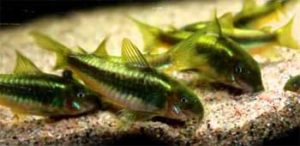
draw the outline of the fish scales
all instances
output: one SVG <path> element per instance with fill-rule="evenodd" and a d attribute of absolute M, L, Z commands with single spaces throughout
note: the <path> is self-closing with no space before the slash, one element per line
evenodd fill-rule
<path fill-rule="evenodd" d="M 50 76 L 51 80 L 47 79 L 46 80 L 44 76 L 27 76 L 26 78 L 22 76 L 17 76 L 13 77 L 10 75 L 1 75 L 0 78 L 0 94 L 3 98 L 9 96 L 14 98 L 12 98 L 7 99 L 11 102 L 17 102 L 17 104 L 27 104 L 46 105 L 53 107 L 62 107 L 64 103 L 64 99 L 62 98 L 56 98 L 61 94 L 62 94 L 61 90 L 65 90 L 65 86 L 59 83 L 59 82 L 63 82 L 58 79 L 59 78 L 51 77 Z"/>
<path fill-rule="evenodd" d="M 100 81 L 103 89 L 108 91 L 101 91 L 104 92 L 110 92 L 110 95 L 114 96 L 114 98 L 121 98 L 121 102 L 136 107 L 141 107 L 141 105 L 147 106 L 154 107 L 161 108 L 165 106 L 164 104 L 166 99 L 161 97 L 166 97 L 170 89 L 170 85 L 162 80 L 154 76 L 152 76 L 143 72 L 128 68 L 123 65 L 110 62 L 102 59 L 96 56 L 90 55 L 89 56 L 83 55 L 79 55 L 75 56 L 68 57 L 68 62 L 74 65 L 83 72 L 92 76 L 95 80 Z M 134 106 L 134 101 L 137 101 L 135 105 Z"/>
<path fill-rule="evenodd" d="M 51 117 L 55 117 L 76 116 L 92 111 L 101 106 L 101 102 L 96 94 L 88 89 L 73 78 L 71 71 L 65 69 L 62 73 L 62 76 L 53 75 L 44 73 L 35 66 L 35 64 L 25 56 L 20 53 L 21 52 L 16 51 L 16 65 L 14 70 L 14 74 L 0 74 L 0 105 L 10 108 L 13 113 L 18 114 L 25 114 L 42 116 Z"/>

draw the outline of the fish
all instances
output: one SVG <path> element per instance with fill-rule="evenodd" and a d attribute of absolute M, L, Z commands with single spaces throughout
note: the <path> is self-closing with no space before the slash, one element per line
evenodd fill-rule
<path fill-rule="evenodd" d="M 193 81 L 200 84 L 207 83 L 220 83 L 240 89 L 246 92 L 258 92 L 264 90 L 262 82 L 260 69 L 258 64 L 240 45 L 230 38 L 223 34 L 219 21 L 215 19 L 213 24 L 211 24 L 209 33 L 204 30 L 200 30 L 194 33 L 181 32 L 171 35 L 164 33 L 159 28 L 153 27 L 136 20 L 134 20 L 140 29 L 144 37 L 145 49 L 145 54 L 157 54 L 156 47 L 157 46 L 168 44 L 168 49 L 163 53 L 158 54 L 159 62 L 159 66 L 156 66 L 159 70 L 175 77 L 178 72 L 196 72 L 198 75 L 198 79 Z M 151 60 L 156 60 L 155 58 L 151 58 Z"/>
<path fill-rule="evenodd" d="M 14 114 L 19 115 L 33 115 L 51 118 L 60 118 L 77 116 L 91 112 L 101 107 L 101 102 L 96 94 L 90 90 L 73 78 L 72 72 L 68 70 L 64 70 L 61 76 L 49 74 L 44 73 L 40 70 L 26 57 L 17 51 L 17 59 L 15 68 L 13 74 L 0 74 L 0 105 L 8 107 Z"/>
<path fill-rule="evenodd" d="M 260 56 L 265 58 L 270 61 L 277 61 L 281 59 L 279 49 L 278 51 L 278 46 L 283 46 L 297 50 L 300 50 L 300 45 L 298 41 L 294 38 L 293 33 L 293 25 L 294 19 L 292 19 L 286 24 L 280 28 L 274 31 L 270 31 L 268 28 L 258 30 L 254 29 L 249 29 L 235 28 L 232 23 L 231 16 L 222 16 L 222 18 L 218 18 L 220 22 L 223 35 L 228 37 L 239 43 L 241 46 L 241 48 L 245 50 L 253 56 Z M 133 18 L 131 18 L 139 28 L 142 34 L 144 42 L 144 47 L 145 53 L 150 54 L 158 54 L 166 52 L 170 48 L 175 45 L 179 42 L 187 38 L 193 34 L 197 31 L 207 32 L 213 24 L 214 20 L 208 22 L 204 25 L 198 27 L 197 24 L 194 29 L 193 27 L 178 29 L 179 30 L 164 31 L 158 28 L 144 23 Z M 200 37 L 204 38 L 205 36 Z"/>
<path fill-rule="evenodd" d="M 284 11 L 284 10 L 287 6 L 291 5 L 296 2 L 298 1 L 296 0 L 270 0 L 258 7 L 255 0 L 244 0 L 243 7 L 243 9 L 239 12 L 236 14 L 231 13 L 233 12 L 228 12 L 221 16 L 220 19 L 228 20 L 229 17 L 230 22 L 234 28 L 239 29 L 262 29 L 265 24 L 278 16 L 280 11 Z M 193 31 L 205 28 L 210 22 L 211 21 L 198 21 L 200 22 L 195 22 L 191 24 L 186 25 L 179 29 L 182 30 Z"/>
<path fill-rule="evenodd" d="M 286 83 L 284 87 L 285 92 L 286 91 L 290 91 L 295 92 L 300 94 L 300 75 L 296 75 L 298 76 L 291 77 Z"/>
<path fill-rule="evenodd" d="M 244 2 L 242 10 L 234 16 L 234 26 L 241 27 L 248 27 L 257 28 L 262 27 L 259 25 L 262 25 L 271 20 L 277 17 L 278 19 L 278 14 L 282 11 L 284 11 L 288 5 L 291 5 L 298 1 L 296 0 L 269 0 L 262 5 L 257 5 L 255 0 L 244 0 Z"/>
<path fill-rule="evenodd" d="M 219 18 L 218 18 L 221 24 L 222 33 L 225 35 L 238 42 L 244 48 L 251 52 L 251 49 L 263 46 L 267 46 L 265 45 L 268 44 L 272 43 L 277 45 L 284 46 L 289 48 L 300 49 L 300 45 L 297 40 L 293 37 L 293 30 L 294 18 L 290 19 L 291 20 L 280 28 L 274 31 L 269 30 L 270 28 L 255 29 L 243 28 L 239 28 L 234 26 L 233 21 L 233 17 L 231 13 L 225 13 L 224 15 Z M 181 31 L 194 32 L 198 31 L 202 29 L 206 29 L 208 25 L 211 25 L 210 21 L 206 21 L 208 22 L 200 22 L 188 25 L 181 28 L 172 32 L 167 32 L 171 34 L 174 33 L 179 33 L 175 31 Z"/>
<path fill-rule="evenodd" d="M 109 56 L 101 54 L 75 54 L 65 47 L 47 36 L 40 33 L 34 32 L 32 35 L 37 43 L 40 47 L 55 52 L 58 60 L 56 67 L 70 69 L 91 89 L 101 95 L 101 100 L 107 103 L 109 103 L 121 109 L 127 109 L 135 112 L 146 113 L 149 117 L 158 116 L 164 117 L 177 120 L 185 121 L 189 119 L 197 119 L 201 120 L 204 114 L 204 109 L 199 97 L 190 89 L 180 82 L 164 74 L 159 72 L 148 63 L 139 50 L 130 40 L 125 38 L 122 42 L 122 62 L 117 63 L 110 60 Z M 95 51 L 99 53 L 103 51 Z"/>

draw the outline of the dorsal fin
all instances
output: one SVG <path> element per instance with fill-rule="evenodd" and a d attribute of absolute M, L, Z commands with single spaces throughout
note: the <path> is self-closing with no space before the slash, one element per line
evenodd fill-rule
<path fill-rule="evenodd" d="M 123 62 L 130 66 L 133 66 L 143 68 L 151 68 L 149 64 L 144 57 L 137 47 L 127 38 L 124 38 L 122 42 L 122 51 L 121 49 L 122 58 Z"/>
<path fill-rule="evenodd" d="M 223 37 L 223 34 L 221 25 L 218 18 L 216 17 L 215 16 L 216 29 L 220 37 Z"/>
<path fill-rule="evenodd" d="M 92 53 L 96 55 L 96 56 L 105 57 L 109 56 L 109 55 L 106 49 L 106 45 L 108 38 L 109 37 L 105 37 L 98 46 L 97 49 Z"/>
<path fill-rule="evenodd" d="M 16 64 L 14 69 L 14 73 L 17 74 L 42 74 L 42 71 L 39 70 L 34 63 L 18 51 L 16 51 Z"/>
<path fill-rule="evenodd" d="M 248 13 L 249 11 L 253 11 L 252 10 L 257 8 L 257 5 L 255 0 L 244 0 L 243 3 L 243 7 L 241 12 L 244 13 Z"/>
<path fill-rule="evenodd" d="M 221 25 L 219 19 L 217 17 L 217 11 L 215 8 L 212 14 L 213 19 L 212 19 L 211 23 L 207 26 L 207 32 L 212 33 L 216 33 L 220 36 L 223 36 Z"/>

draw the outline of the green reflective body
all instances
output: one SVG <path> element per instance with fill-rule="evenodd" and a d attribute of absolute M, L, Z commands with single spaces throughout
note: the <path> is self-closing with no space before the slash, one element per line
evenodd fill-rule
<path fill-rule="evenodd" d="M 265 4 L 261 6 L 257 6 L 251 9 L 242 11 L 235 15 L 234 20 L 234 26 L 244 26 L 259 18 L 269 14 L 280 8 L 289 3 L 294 1 L 296 0 L 270 0 L 265 3 Z"/>
<path fill-rule="evenodd" d="M 145 57 L 150 64 L 159 70 L 174 77 L 183 80 L 179 77 L 173 72 L 181 73 L 187 72 L 191 73 L 196 71 L 197 77 L 192 79 L 192 84 L 215 83 L 220 83 L 242 89 L 246 91 L 255 92 L 263 90 L 260 68 L 258 64 L 241 46 L 230 39 L 225 37 L 218 37 L 214 35 L 200 35 L 197 39 L 195 47 L 186 48 L 185 46 L 181 47 L 178 49 L 171 48 L 165 53 L 154 55 L 145 55 Z M 166 44 L 174 45 L 178 43 L 182 40 L 186 39 L 192 34 L 189 32 L 181 31 L 180 33 L 168 34 L 161 34 L 158 39 Z M 112 57 L 112 61 L 120 62 L 121 58 L 119 57 Z M 191 83 L 190 78 L 187 78 L 186 82 Z"/>
<path fill-rule="evenodd" d="M 259 46 L 267 44 L 265 43 L 276 42 L 277 40 L 277 35 L 275 32 L 271 32 L 260 30 L 245 29 L 235 28 L 232 29 L 222 28 L 222 33 L 227 36 L 236 41 L 242 46 L 246 49 L 250 49 L 254 46 Z M 190 25 L 189 28 L 184 28 L 188 30 L 182 31 L 180 31 L 170 32 L 164 36 L 166 41 L 167 39 L 166 38 L 171 38 L 175 40 L 182 40 L 193 34 L 195 32 L 200 30 L 205 29 L 205 28 L 204 24 L 200 24 L 200 26 L 195 25 L 193 29 Z M 172 41 L 169 42 L 172 43 Z"/>
<path fill-rule="evenodd" d="M 296 75 L 298 76 L 291 77 L 287 82 L 284 87 L 284 90 L 292 91 L 298 93 L 300 93 L 300 75 Z"/>
<path fill-rule="evenodd" d="M 80 114 L 88 112 L 95 109 L 98 106 L 97 101 L 98 100 L 96 96 L 82 85 L 72 79 L 68 79 L 61 77 L 53 75 L 46 74 L 32 75 L 22 74 L 10 75 L 2 74 L 0 77 L 0 104 L 9 107 L 13 112 L 23 114 L 27 114 L 52 117 L 70 116 L 74 116 Z"/>
<path fill-rule="evenodd" d="M 222 29 L 225 35 L 238 42 L 239 42 L 240 45 L 247 49 L 250 48 L 250 49 L 254 47 L 252 46 L 260 46 L 264 45 L 268 43 L 275 42 L 277 41 L 277 35 L 275 32 L 273 33 L 261 30 L 240 29 L 233 29 L 232 31 L 228 29 Z"/>
<path fill-rule="evenodd" d="M 160 53 L 162 54 L 144 54 L 145 59 L 148 61 L 151 66 L 158 67 L 161 69 L 162 68 L 165 66 L 167 66 L 170 61 L 169 58 L 170 60 L 169 56 L 164 53 Z M 118 63 L 122 64 L 123 62 L 121 57 L 117 56 L 110 56 L 107 58 L 106 59 L 112 62 Z"/>
<path fill-rule="evenodd" d="M 229 85 L 247 90 L 254 91 L 259 91 L 263 90 L 263 87 L 261 79 L 261 75 L 258 63 L 241 47 L 236 43 L 230 39 L 223 37 L 219 37 L 212 35 L 201 35 L 197 38 L 195 47 L 192 47 L 192 49 L 188 49 L 183 47 L 178 47 L 180 51 L 171 49 L 164 55 L 166 56 L 164 62 L 166 64 L 161 64 L 161 66 L 155 66 L 170 74 L 174 74 L 169 70 L 174 71 L 197 71 L 199 77 L 197 81 L 201 83 L 206 82 L 220 82 Z M 165 35 L 159 40 L 163 40 L 164 42 L 173 43 L 181 39 L 179 38 L 187 34 L 185 32 L 184 35 Z"/>
<path fill-rule="evenodd" d="M 195 33 L 185 31 L 179 31 L 175 32 L 163 32 L 157 35 L 157 40 L 161 41 L 162 44 L 168 44 L 175 47 L 168 50 L 166 53 L 145 55 L 145 57 L 150 64 L 159 70 L 178 79 L 182 79 L 183 78 L 178 78 L 176 73 L 192 72 L 196 71 L 197 79 L 192 78 L 192 84 L 215 83 L 220 83 L 242 89 L 245 91 L 255 92 L 263 90 L 260 69 L 258 63 L 238 44 L 231 39 L 226 37 L 219 37 L 215 35 L 209 35 L 205 34 L 195 38 L 196 42 L 195 47 L 188 46 L 176 47 L 179 49 L 174 49 L 178 43 L 185 41 L 189 44 L 186 40 Z M 113 61 L 122 60 L 118 57 L 111 57 Z M 187 78 L 186 82 L 191 83 L 190 78 Z"/>
<path fill-rule="evenodd" d="M 116 63 L 94 55 L 69 55 L 67 59 L 68 68 L 74 71 L 78 77 L 84 81 L 88 87 L 97 92 L 102 96 L 104 96 L 103 100 L 117 106 L 136 111 L 144 112 L 166 117 L 178 119 L 173 115 L 167 113 L 173 108 L 171 103 L 183 98 L 192 98 L 192 103 L 195 105 L 189 105 L 189 107 L 181 107 L 179 103 L 178 105 L 182 110 L 188 109 L 198 114 L 197 117 L 202 117 L 203 113 L 203 108 L 197 96 L 185 86 L 180 83 L 161 73 L 152 70 L 136 68 L 137 67 L 129 67 L 124 64 Z"/>
<path fill-rule="evenodd" d="M 201 21 L 197 22 L 190 24 L 184 26 L 179 29 L 181 31 L 187 31 L 194 32 L 199 30 L 204 29 L 208 26 L 206 25 L 209 25 L 210 21 Z"/>
<path fill-rule="evenodd" d="M 34 31 L 33 35 L 37 43 L 42 47 L 56 53 L 57 57 L 56 67 L 61 68 L 67 68 L 71 70 L 91 89 L 104 97 L 100 99 L 119 107 L 140 112 L 151 113 L 150 115 L 167 117 L 176 119 L 185 120 L 192 117 L 201 119 L 203 116 L 203 107 L 197 95 L 187 87 L 176 80 L 162 73 L 158 72 L 147 62 L 145 58 L 139 50 L 130 40 L 126 39 L 123 40 L 121 49 L 122 57 L 121 58 L 109 56 L 104 49 L 105 48 L 102 42 L 94 54 L 78 54 L 71 52 L 71 50 L 59 43 L 43 34 Z"/>
<path fill-rule="evenodd" d="M 169 95 L 170 97 L 170 91 L 171 85 L 166 81 L 162 79 L 162 77 L 166 78 L 166 77 L 154 72 L 149 72 L 127 67 L 123 64 L 118 64 L 96 56 L 92 55 L 76 55 L 67 57 L 68 64 L 72 70 L 79 75 L 80 78 L 91 88 L 97 88 L 95 91 L 112 99 L 114 103 L 118 101 L 117 105 L 130 104 L 136 100 L 142 103 L 140 107 L 133 110 L 143 110 L 148 111 L 160 110 L 166 106 L 166 100 Z M 149 109 L 141 107 L 148 107 L 145 105 L 149 105 Z M 113 99 L 114 98 L 125 98 L 123 99 Z M 135 109 L 135 106 L 131 107 Z"/>

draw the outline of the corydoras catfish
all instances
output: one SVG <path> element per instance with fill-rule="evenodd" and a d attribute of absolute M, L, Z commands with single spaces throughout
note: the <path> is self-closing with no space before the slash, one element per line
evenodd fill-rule
<path fill-rule="evenodd" d="M 120 108 L 145 113 L 151 117 L 156 116 L 160 116 L 184 121 L 191 118 L 202 119 L 204 112 L 202 104 L 197 95 L 183 84 L 172 78 L 152 68 L 137 48 L 127 39 L 123 39 L 122 52 L 122 61 L 117 63 L 110 60 L 108 56 L 101 56 L 93 54 L 80 54 L 72 53 L 68 48 L 48 37 L 40 33 L 34 32 L 36 33 L 32 33 L 38 45 L 41 47 L 55 52 L 58 59 L 57 62 L 57 67 L 62 68 L 67 68 L 71 70 L 91 89 L 103 97 L 101 100 Z"/>
<path fill-rule="evenodd" d="M 72 76 L 72 72 L 65 70 L 62 76 L 53 75 L 44 73 L 37 68 L 31 61 L 20 53 L 17 52 L 17 62 L 15 67 L 14 74 L 0 74 L 0 104 L 7 107 L 11 109 L 13 113 L 18 114 L 24 114 L 35 115 L 53 118 L 58 117 L 62 118 L 63 117 L 76 116 L 90 112 L 95 110 L 100 107 L 101 107 L 101 103 L 96 94 L 82 85 L 82 84 L 76 81 Z"/>
<path fill-rule="evenodd" d="M 196 33 L 180 32 L 173 35 L 170 35 L 154 27 L 149 26 L 135 20 L 144 36 L 146 53 L 153 53 L 157 47 L 162 45 L 167 48 L 167 51 L 163 53 L 159 53 L 156 58 L 153 56 L 149 58 L 150 65 L 152 61 L 153 63 L 158 64 L 157 68 L 170 75 L 175 75 L 179 72 L 196 72 L 199 78 L 193 82 L 206 83 L 220 83 L 239 88 L 245 91 L 254 92 L 260 91 L 264 89 L 262 83 L 260 69 L 258 63 L 237 43 L 225 35 L 223 33 L 217 19 L 210 27 L 211 31 L 208 33 L 204 30 L 200 30 Z"/>
<path fill-rule="evenodd" d="M 290 91 L 295 92 L 300 94 L 300 75 L 296 75 L 298 76 L 291 77 L 286 83 L 284 87 L 285 92 L 286 91 Z"/>
<path fill-rule="evenodd" d="M 265 25 L 267 21 L 268 22 L 279 16 L 279 13 L 285 11 L 288 7 L 289 6 L 294 5 L 299 0 L 269 0 L 262 5 L 257 5 L 256 1 L 254 0 L 244 0 L 244 2 L 242 10 L 235 15 L 234 18 L 234 26 L 241 27 L 261 28 L 261 26 Z"/>
<path fill-rule="evenodd" d="M 255 29 L 243 28 L 238 28 L 233 25 L 233 18 L 232 13 L 227 13 L 217 19 L 219 19 L 221 26 L 222 33 L 227 36 L 236 41 L 248 51 L 251 53 L 252 52 L 257 48 L 264 48 L 264 50 L 267 50 L 266 46 L 270 44 L 283 46 L 296 49 L 300 49 L 300 46 L 297 40 L 294 38 L 293 33 L 293 26 L 294 18 L 293 18 L 287 23 L 283 26 L 275 30 L 270 30 L 270 28 Z M 174 35 L 179 32 L 178 36 L 182 35 L 181 37 L 182 39 L 186 36 L 179 34 L 185 32 L 187 36 L 189 31 L 190 33 L 194 32 L 208 28 L 206 27 L 212 23 L 211 21 L 206 21 L 208 22 L 200 22 L 184 26 L 178 30 L 170 31 L 165 34 Z M 140 26 L 141 30 L 144 27 Z"/>

